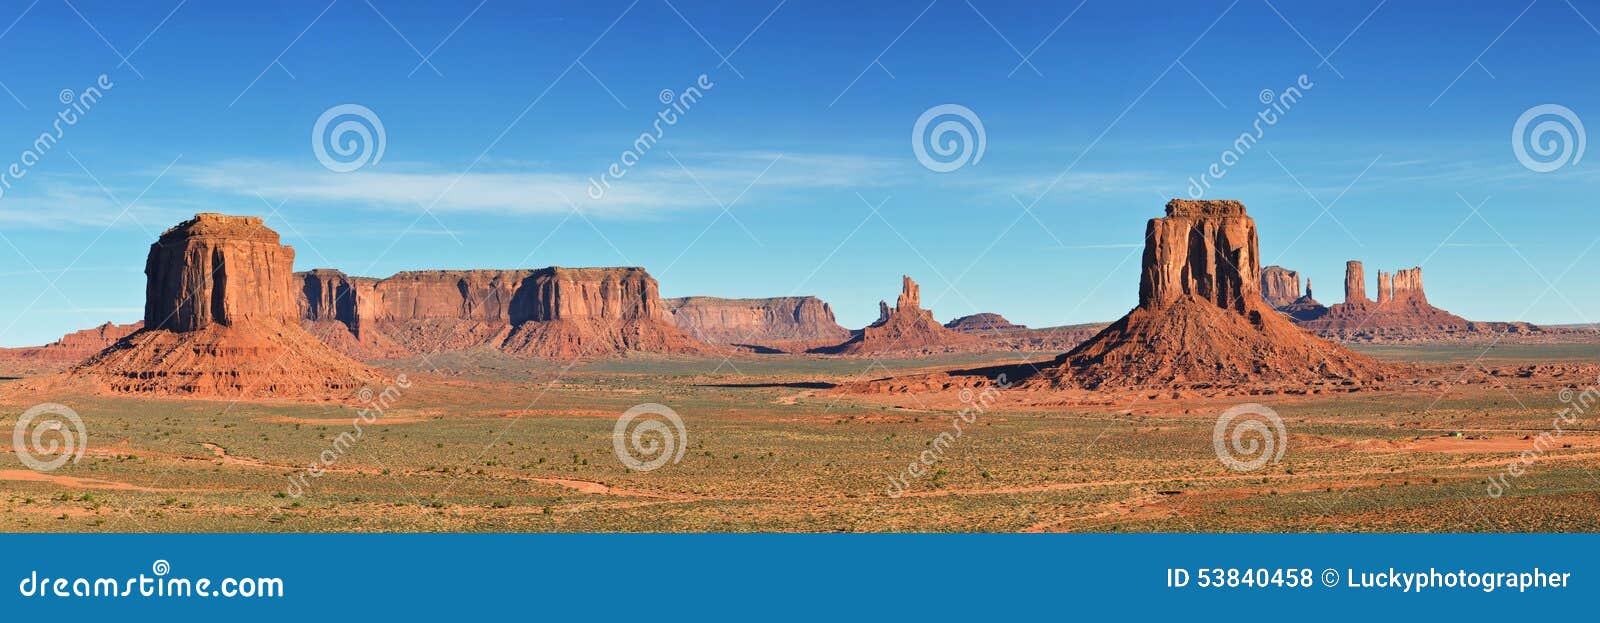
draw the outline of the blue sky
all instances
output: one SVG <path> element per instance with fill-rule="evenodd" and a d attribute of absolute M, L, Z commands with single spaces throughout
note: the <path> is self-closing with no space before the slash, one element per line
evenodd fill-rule
<path fill-rule="evenodd" d="M 773 296 L 812 293 L 830 302 L 845 326 L 863 326 L 909 273 L 940 320 L 986 310 L 1035 327 L 1113 319 L 1135 304 L 1143 225 L 1256 121 L 1263 89 L 1279 95 L 1303 75 L 1313 85 L 1205 195 L 1243 200 L 1259 224 L 1263 257 L 1311 276 L 1323 303 L 1338 302 L 1344 260 L 1363 259 L 1370 273 L 1422 264 L 1431 301 L 1468 318 L 1556 323 L 1600 320 L 1594 275 L 1600 261 L 1595 155 L 1542 174 L 1521 165 L 1511 146 L 1513 125 L 1532 106 L 1556 103 L 1600 124 L 1600 92 L 1592 84 L 1600 64 L 1600 2 L 1132 2 L 868 2 L 417 2 L 347 0 L 267 3 L 9 0 L 0 7 L 0 53 L 19 60 L 0 69 L 0 169 L 16 161 L 55 120 L 64 88 L 80 94 L 104 73 L 114 86 L 0 195 L 0 345 L 42 344 L 76 328 L 141 317 L 144 253 L 158 232 L 198 210 L 263 215 L 297 250 L 297 269 L 329 266 L 373 276 L 429 268 L 643 265 L 660 280 L 662 295 Z M 335 173 L 320 165 L 310 137 L 320 114 L 343 103 L 367 106 L 384 125 L 382 158 L 352 173 Z M 983 158 L 946 174 L 923 168 L 912 147 L 912 127 L 926 109 L 952 102 L 982 119 Z M 680 94 L 703 74 L 712 85 L 598 202 L 584 192 L 656 120 L 663 89 Z"/>

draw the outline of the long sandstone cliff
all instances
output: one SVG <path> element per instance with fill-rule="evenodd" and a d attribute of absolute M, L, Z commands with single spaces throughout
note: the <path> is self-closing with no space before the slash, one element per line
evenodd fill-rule
<path fill-rule="evenodd" d="M 550 268 L 539 269 L 402 272 L 385 279 L 352 277 L 327 269 L 299 273 L 301 318 L 320 338 L 357 357 L 370 358 L 413 355 L 474 348 L 490 348 L 521 355 L 561 358 L 634 352 L 688 353 L 708 351 L 708 347 L 673 326 L 658 294 L 657 283 L 641 268 Z"/>
<path fill-rule="evenodd" d="M 810 342 L 837 343 L 849 337 L 849 331 L 837 324 L 833 311 L 827 303 L 813 296 L 736 299 L 699 296 L 663 300 L 664 304 L 677 326 L 703 341 L 720 344 L 777 347 L 789 342 Z"/>

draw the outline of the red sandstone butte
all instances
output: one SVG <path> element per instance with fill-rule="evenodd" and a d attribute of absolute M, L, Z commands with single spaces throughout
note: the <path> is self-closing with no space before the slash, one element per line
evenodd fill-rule
<path fill-rule="evenodd" d="M 1022 384 L 1033 387 L 1157 387 L 1166 388 L 1226 386 L 1259 382 L 1284 383 L 1362 382 L 1381 377 L 1386 366 L 1301 330 L 1265 302 L 1260 289 L 1261 273 L 1256 225 L 1240 202 L 1172 200 L 1166 205 L 1166 217 L 1148 221 L 1138 305 L 1123 317 Z"/>
<path fill-rule="evenodd" d="M 908 276 L 902 276 L 902 291 L 894 308 L 880 303 L 880 320 L 856 333 L 850 340 L 841 344 L 816 350 L 815 352 L 854 355 L 867 355 L 893 353 L 936 352 L 974 349 L 983 343 L 976 337 L 951 330 L 936 321 L 931 312 L 920 307 L 920 287 Z"/>
<path fill-rule="evenodd" d="M 261 218 L 202 213 L 164 232 L 151 247 L 146 264 L 147 283 L 144 327 L 68 371 L 71 377 L 96 382 L 101 389 L 119 393 L 228 398 L 271 398 L 339 400 L 380 375 L 323 344 L 299 326 L 293 271 L 294 249 L 280 244 L 278 234 L 262 224 Z"/>

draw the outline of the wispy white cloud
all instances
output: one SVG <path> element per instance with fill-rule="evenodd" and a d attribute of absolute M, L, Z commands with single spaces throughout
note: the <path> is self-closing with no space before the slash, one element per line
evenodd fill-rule
<path fill-rule="evenodd" d="M 575 205 L 587 215 L 611 218 L 646 218 L 665 212 L 716 207 L 717 201 L 731 202 L 748 188 L 748 195 L 829 187 L 860 187 L 886 183 L 898 164 L 868 157 L 822 154 L 789 154 L 754 152 L 724 152 L 680 157 L 682 168 L 666 153 L 651 153 L 651 166 L 632 169 L 600 190 L 604 169 L 598 166 L 592 174 L 528 169 L 497 162 L 497 169 L 456 173 L 420 165 L 402 164 L 341 174 L 315 167 L 297 166 L 268 161 L 232 160 L 173 169 L 173 174 L 187 184 L 206 189 L 249 196 L 319 202 L 411 212 L 423 205 L 438 213 L 475 213 L 520 215 L 565 214 Z"/>

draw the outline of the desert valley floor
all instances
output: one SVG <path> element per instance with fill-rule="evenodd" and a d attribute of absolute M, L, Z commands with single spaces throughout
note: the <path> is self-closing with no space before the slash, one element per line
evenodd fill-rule
<path fill-rule="evenodd" d="M 288 475 L 304 468 L 356 419 L 356 407 L 297 403 L 160 399 L 93 394 L 53 396 L 90 421 L 89 449 L 80 461 L 43 474 L 11 463 L 0 474 L 0 531 L 1597 531 L 1600 525 L 1600 428 L 1582 418 L 1497 498 L 1486 495 L 1486 482 L 1527 451 L 1561 406 L 1554 390 L 1505 382 L 1457 383 L 1458 373 L 1483 367 L 1594 362 L 1600 354 L 1600 340 L 1559 343 L 1470 343 L 1357 347 L 1381 359 L 1439 365 L 1435 380 L 1404 389 L 1328 395 L 1269 395 L 1207 399 L 1130 391 L 1105 393 L 1106 405 L 1053 404 L 1049 393 L 1001 392 L 927 475 L 911 481 L 902 497 L 889 496 L 888 483 L 947 429 L 962 403 L 957 391 L 875 395 L 831 391 L 830 387 L 870 378 L 991 363 L 1048 360 L 1055 353 L 959 353 L 909 360 L 742 354 L 731 358 L 642 355 L 572 364 L 475 351 L 379 362 L 379 369 L 408 375 L 410 385 L 322 477 L 312 478 L 298 499 L 285 493 Z M 612 428 L 618 414 L 643 401 L 670 404 L 685 422 L 689 442 L 681 462 L 647 472 L 627 470 L 613 452 Z M 1268 405 L 1284 418 L 1288 444 L 1280 462 L 1243 474 L 1219 463 L 1211 440 L 1218 413 L 1248 400 Z M 45 370 L 0 369 L 0 425 L 8 430 L 33 400 L 11 397 L 3 388 Z"/>

